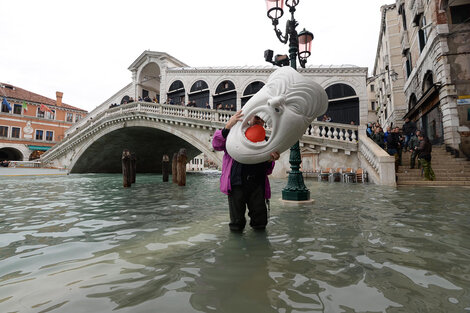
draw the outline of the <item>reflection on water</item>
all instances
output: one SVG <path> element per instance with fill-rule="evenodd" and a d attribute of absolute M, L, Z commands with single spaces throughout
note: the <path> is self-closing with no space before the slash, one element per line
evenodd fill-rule
<path fill-rule="evenodd" d="M 470 194 L 468 189 L 446 188 L 388 188 L 370 185 L 334 184 L 305 181 L 316 201 L 313 205 L 285 206 L 278 200 L 286 181 L 274 180 L 271 219 L 266 232 L 256 232 L 248 228 L 242 235 L 228 232 L 228 215 L 226 199 L 218 190 L 218 175 L 188 175 L 187 186 L 182 188 L 169 183 L 162 183 L 159 175 L 139 175 L 135 186 L 125 189 L 121 188 L 122 178 L 118 175 L 89 175 L 40 178 L 0 178 L 0 312 L 281 312 L 470 312 Z"/>

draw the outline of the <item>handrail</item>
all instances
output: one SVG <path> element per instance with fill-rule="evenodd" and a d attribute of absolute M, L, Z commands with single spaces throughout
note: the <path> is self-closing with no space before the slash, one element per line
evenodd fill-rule
<path fill-rule="evenodd" d="M 364 133 L 359 133 L 359 140 L 358 155 L 361 162 L 361 166 L 367 171 L 371 180 L 375 183 L 381 185 L 396 186 L 395 159 L 379 146 Z"/>

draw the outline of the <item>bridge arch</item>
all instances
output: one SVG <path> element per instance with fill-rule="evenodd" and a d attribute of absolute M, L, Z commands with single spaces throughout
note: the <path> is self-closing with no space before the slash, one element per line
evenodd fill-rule
<path fill-rule="evenodd" d="M 167 98 L 168 104 L 181 104 L 181 102 L 185 103 L 185 88 L 184 84 L 181 80 L 177 79 L 175 79 L 170 85 L 170 86 L 167 93 Z"/>
<path fill-rule="evenodd" d="M 161 69 L 160 65 L 154 61 L 148 61 L 146 64 L 139 68 L 137 75 L 136 93 L 137 97 L 142 97 L 144 100 L 147 96 L 151 99 L 157 98 L 159 101 L 160 97 Z"/>
<path fill-rule="evenodd" d="M 173 124 L 161 122 L 156 122 L 151 119 L 131 119 L 123 123 L 121 122 L 104 128 L 90 136 L 84 144 L 76 150 L 70 160 L 69 166 L 70 172 L 120 172 L 120 158 L 122 150 L 126 148 L 137 154 L 138 164 L 144 164 L 145 172 L 160 172 L 161 168 L 161 159 L 163 154 L 168 154 L 171 160 L 173 153 L 177 152 L 181 148 L 186 148 L 188 153 L 188 159 L 191 159 L 202 152 L 215 161 L 221 164 L 221 158 L 212 148 L 210 144 L 210 135 L 208 131 L 197 133 L 197 131 L 185 131 L 183 126 L 177 126 Z M 102 166 L 100 170 L 90 170 L 84 168 L 84 164 L 93 168 L 97 168 L 99 164 L 90 164 L 93 160 L 98 159 L 95 153 L 99 153 L 104 147 L 109 148 L 113 158 L 111 165 Z M 144 138 L 142 142 L 137 141 L 133 144 L 146 144 L 144 148 L 140 150 L 138 146 L 132 146 L 135 138 Z M 116 141 L 116 136 L 124 138 L 122 144 Z M 126 130 L 127 135 L 120 134 L 118 133 Z M 150 167 L 146 166 L 149 162 L 153 164 Z M 104 159 L 110 160 L 110 157 L 104 157 Z M 179 139 L 171 138 L 172 135 Z M 152 143 L 154 147 L 152 151 Z"/>
<path fill-rule="evenodd" d="M 235 111 L 237 106 L 237 90 L 235 84 L 229 79 L 225 78 L 217 84 L 214 93 L 213 97 L 214 109 L 221 103 L 223 109 Z"/>
<path fill-rule="evenodd" d="M 206 81 L 202 79 L 197 79 L 190 84 L 190 90 L 188 94 L 188 102 L 195 101 L 196 105 L 196 107 L 205 108 L 206 108 L 206 103 L 210 103 L 210 91 L 208 85 Z"/>
<path fill-rule="evenodd" d="M 360 122 L 359 109 L 359 97 L 354 87 L 347 83 L 343 82 L 336 82 L 331 84 L 325 88 L 326 94 L 327 92 L 329 102 L 327 111 L 325 114 L 332 118 L 332 122 L 345 124 L 349 124 L 353 121 L 357 126 Z M 318 118 L 321 120 L 321 117 Z"/>
<path fill-rule="evenodd" d="M 241 107 L 243 107 L 253 95 L 257 93 L 265 84 L 265 82 L 258 80 L 253 80 L 243 86 L 243 93 L 241 97 Z"/>
<path fill-rule="evenodd" d="M 17 161 L 22 161 L 24 160 L 24 156 L 22 152 L 19 150 L 13 147 L 0 147 L 0 160 Z"/>

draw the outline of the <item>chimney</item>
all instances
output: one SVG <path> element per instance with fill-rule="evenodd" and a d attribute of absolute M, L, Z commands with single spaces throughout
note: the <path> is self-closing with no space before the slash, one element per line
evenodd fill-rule
<path fill-rule="evenodd" d="M 58 106 L 62 106 L 62 102 L 63 92 L 57 91 L 56 92 L 56 105 Z"/>

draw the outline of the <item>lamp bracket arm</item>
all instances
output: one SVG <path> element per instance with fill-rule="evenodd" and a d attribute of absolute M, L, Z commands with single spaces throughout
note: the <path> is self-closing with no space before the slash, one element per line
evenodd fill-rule
<path fill-rule="evenodd" d="M 284 35 L 283 36 L 282 31 L 277 28 L 277 23 L 274 23 L 273 21 L 274 29 L 274 30 L 278 39 L 282 42 L 280 43 L 286 44 L 288 40 L 288 25 L 286 25 L 286 34 Z"/>

